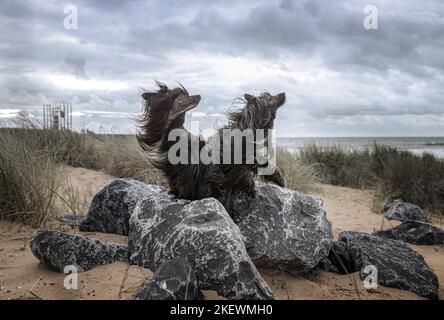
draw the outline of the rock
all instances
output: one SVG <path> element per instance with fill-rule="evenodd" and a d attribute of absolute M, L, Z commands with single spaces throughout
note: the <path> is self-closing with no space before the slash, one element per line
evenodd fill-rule
<path fill-rule="evenodd" d="M 428 223 L 417 221 L 411 220 L 407 220 L 398 226 L 391 229 L 376 232 L 374 235 L 390 239 L 398 240 L 413 244 L 420 245 L 431 245 L 444 244 L 444 231 Z"/>
<path fill-rule="evenodd" d="M 328 272 L 332 272 L 340 274 L 346 274 L 351 272 L 354 268 L 349 254 L 348 247 L 346 243 L 337 241 L 333 241 L 331 249 L 329 255 L 321 260 L 317 267 L 322 270 Z"/>
<path fill-rule="evenodd" d="M 150 194 L 137 204 L 129 221 L 129 241 L 130 263 L 142 266 L 155 270 L 166 260 L 180 258 L 186 258 L 195 271 L 202 289 L 214 290 L 225 297 L 232 299 L 273 299 L 274 295 L 255 267 L 247 253 L 239 229 L 234 223 L 220 202 L 213 198 L 191 201 L 172 199 L 165 191 Z"/>
<path fill-rule="evenodd" d="M 128 262 L 128 251 L 126 246 L 113 244 L 109 244 L 105 242 L 87 237 L 49 230 L 35 232 L 30 242 L 30 247 L 35 257 L 52 270 L 63 273 L 66 266 L 73 265 L 77 267 L 78 272 L 83 272 L 101 265 L 105 265 L 115 261 Z"/>
<path fill-rule="evenodd" d="M 384 217 L 390 220 L 394 219 L 395 220 L 403 221 L 410 220 L 414 220 L 428 222 L 428 220 L 423 210 L 419 206 L 409 203 L 405 202 L 400 199 L 397 199 L 392 202 L 385 205 L 383 210 L 384 212 Z"/>
<path fill-rule="evenodd" d="M 301 193 L 275 185 L 257 182 L 256 187 L 257 196 L 253 198 L 243 195 L 223 200 L 223 204 L 239 227 L 247 246 L 247 250 L 256 265 L 275 268 L 278 264 L 304 271 L 310 270 L 316 266 L 322 258 L 327 256 L 330 249 L 332 237 L 331 225 L 326 216 L 322 201 Z M 80 231 L 93 231 L 122 234 L 128 234 L 128 221 L 138 199 L 142 199 L 147 196 L 167 192 L 160 186 L 149 185 L 130 179 L 120 179 L 112 182 L 95 196 L 88 213 L 88 217 L 80 224 Z"/>
<path fill-rule="evenodd" d="M 377 267 L 378 284 L 387 287 L 391 287 L 410 291 L 422 296 L 432 299 L 437 299 L 439 285 L 437 277 L 426 263 L 423 257 L 418 253 L 414 251 L 402 242 L 383 238 L 359 232 L 346 231 L 339 234 L 339 241 L 347 244 L 349 253 L 353 268 L 352 272 L 360 272 L 361 279 L 365 279 L 366 273 L 363 271 L 366 266 L 373 265 Z"/>
<path fill-rule="evenodd" d="M 136 296 L 134 300 L 202 300 L 204 299 L 203 295 L 198 286 L 196 274 L 187 260 L 182 258 L 177 259 L 168 260 L 161 264 L 154 274 L 152 281 L 142 288 Z"/>
<path fill-rule="evenodd" d="M 113 181 L 102 189 L 100 192 L 95 195 L 90 206 L 86 219 L 81 222 L 79 230 L 83 231 L 109 233 L 123 235 L 128 235 L 128 224 L 129 218 L 137 202 L 145 196 L 153 193 L 157 193 L 165 189 L 155 185 L 150 185 L 131 179 L 126 178 Z"/>
<path fill-rule="evenodd" d="M 248 253 L 257 267 L 274 268 L 278 265 L 284 265 L 293 269 L 305 272 L 314 268 L 324 257 L 328 256 L 332 243 L 333 236 L 331 224 L 327 219 L 322 200 L 285 188 L 272 184 L 256 182 L 256 194 L 254 198 L 242 196 L 235 196 L 224 201 L 224 205 L 239 228 L 245 240 Z"/>

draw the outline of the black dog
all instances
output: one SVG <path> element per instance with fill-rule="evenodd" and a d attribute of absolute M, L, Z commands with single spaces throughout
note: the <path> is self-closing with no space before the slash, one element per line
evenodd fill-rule
<path fill-rule="evenodd" d="M 254 196 L 254 180 L 259 168 L 272 165 L 274 170 L 272 174 L 263 176 L 264 179 L 282 186 L 286 183 L 279 169 L 272 164 L 259 162 L 258 150 L 253 155 L 253 159 L 245 153 L 248 145 L 253 146 L 261 145 L 268 147 L 268 130 L 272 129 L 277 109 L 285 103 L 285 93 L 274 96 L 268 93 L 263 93 L 258 96 L 244 95 L 245 107 L 238 111 L 228 113 L 228 125 L 218 130 L 215 136 L 206 141 L 202 137 L 193 135 L 184 129 L 185 113 L 197 106 L 200 101 L 200 95 L 190 96 L 184 87 L 169 89 L 165 84 L 158 83 L 160 89 L 156 92 L 145 92 L 142 96 L 145 102 L 145 108 L 144 112 L 139 120 L 140 124 L 137 136 L 139 143 L 146 153 L 151 163 L 165 174 L 169 182 L 170 192 L 178 198 L 193 200 L 210 197 L 214 197 L 222 201 L 234 193 L 242 192 L 250 196 Z M 172 164 L 169 160 L 168 153 L 177 140 L 170 141 L 169 136 L 175 128 L 180 130 L 182 137 L 187 139 L 187 161 L 183 163 Z M 224 132 L 237 130 L 241 131 L 250 130 L 253 134 L 253 140 L 242 139 L 241 150 L 241 162 L 236 164 L 225 164 L 223 157 L 225 148 L 230 144 L 231 160 L 236 157 L 235 152 L 239 150 L 239 146 L 234 145 L 232 137 L 226 137 Z M 205 163 L 199 160 L 195 162 L 191 161 L 196 154 L 196 149 L 191 148 L 193 143 L 197 146 L 197 152 L 209 147 L 213 141 L 220 141 L 218 145 L 221 149 L 219 162 Z M 260 139 L 256 134 L 256 129 L 263 129 L 265 133 Z"/>

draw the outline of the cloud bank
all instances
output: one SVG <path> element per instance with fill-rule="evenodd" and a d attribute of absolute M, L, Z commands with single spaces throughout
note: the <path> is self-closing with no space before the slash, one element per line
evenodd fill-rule
<path fill-rule="evenodd" d="M 181 81 L 191 94 L 201 94 L 203 98 L 196 111 L 203 131 L 208 133 L 224 121 L 224 112 L 231 107 L 234 99 L 246 92 L 255 94 L 263 91 L 287 93 L 287 103 L 279 112 L 276 124 L 278 136 L 435 136 L 444 134 L 444 2 L 438 0 L 348 1 L 233 1 L 181 1 L 177 0 L 131 1 L 7 1 L 0 2 L 0 74 L 0 118 L 6 119 L 23 110 L 39 118 L 42 104 L 71 99 L 74 107 L 74 127 L 100 131 L 135 132 L 134 119 L 142 108 L 141 88 L 154 89 L 154 80 L 160 80 L 172 86 Z M 378 30 L 366 30 L 363 26 L 364 6 L 373 4 L 378 10 Z M 75 5 L 78 9 L 78 30 L 64 29 L 65 5 Z"/>

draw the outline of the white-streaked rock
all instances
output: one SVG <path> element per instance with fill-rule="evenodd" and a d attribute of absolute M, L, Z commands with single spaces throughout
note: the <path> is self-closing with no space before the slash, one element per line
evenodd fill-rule
<path fill-rule="evenodd" d="M 129 221 L 129 241 L 130 263 L 140 265 L 155 270 L 166 260 L 178 258 L 186 258 L 196 273 L 201 288 L 214 290 L 225 297 L 232 299 L 273 299 L 274 295 L 257 270 L 247 253 L 240 231 L 220 202 L 213 198 L 194 201 L 177 200 L 173 199 L 165 192 L 154 193 L 146 197 L 137 204 Z"/>
<path fill-rule="evenodd" d="M 305 272 L 314 268 L 322 259 L 328 255 L 332 244 L 333 236 L 331 225 L 327 218 L 322 200 L 310 196 L 287 188 L 283 188 L 273 184 L 256 182 L 256 196 L 252 198 L 241 196 L 234 196 L 223 203 L 239 228 L 244 238 L 249 255 L 257 266 L 274 268 L 278 265 L 284 265 L 293 269 Z"/>
<path fill-rule="evenodd" d="M 83 272 L 94 268 L 98 266 L 109 264 L 116 261 L 128 262 L 128 253 L 127 246 L 114 244 L 109 244 L 100 240 L 78 235 L 70 234 L 53 230 L 46 230 L 42 231 L 37 231 L 33 236 L 30 242 L 30 247 L 33 254 L 46 266 L 52 270 L 59 272 L 64 272 L 64 268 L 68 266 L 75 266 L 78 272 Z"/>
<path fill-rule="evenodd" d="M 183 258 L 179 258 L 177 259 L 167 260 L 159 266 L 154 275 L 152 280 L 141 289 L 136 296 L 134 300 L 203 300 L 204 297 L 198 286 L 198 281 L 195 272 L 187 260 Z"/>
<path fill-rule="evenodd" d="M 156 185 L 149 185 L 133 179 L 125 178 L 115 180 L 108 184 L 99 192 L 95 195 L 89 208 L 86 218 L 81 222 L 79 227 L 81 231 L 90 232 L 96 232 L 109 233 L 123 235 L 128 235 L 128 222 L 131 214 L 137 202 L 145 196 L 153 193 L 157 193 L 165 189 Z"/>
<path fill-rule="evenodd" d="M 423 256 L 413 250 L 404 243 L 400 241 L 383 238 L 359 232 L 346 231 L 339 234 L 339 241 L 346 243 L 351 263 L 354 268 L 351 272 L 359 271 L 362 280 L 368 275 L 364 270 L 366 266 L 372 265 L 376 267 L 377 273 L 378 284 L 387 287 L 391 287 L 410 291 L 422 296 L 432 299 L 438 299 L 438 293 L 439 283 L 437 277 L 424 260 Z"/>
<path fill-rule="evenodd" d="M 408 203 L 400 199 L 397 199 L 392 202 L 385 205 L 384 210 L 384 217 L 390 220 L 394 219 L 400 221 L 415 220 L 419 221 L 428 222 L 428 220 L 423 210 L 418 206 L 414 204 Z"/>
<path fill-rule="evenodd" d="M 398 226 L 387 230 L 383 230 L 375 232 L 374 235 L 390 239 L 398 240 L 413 244 L 420 245 L 435 245 L 444 244 L 444 231 L 428 223 L 414 220 L 407 220 L 402 223 Z"/>

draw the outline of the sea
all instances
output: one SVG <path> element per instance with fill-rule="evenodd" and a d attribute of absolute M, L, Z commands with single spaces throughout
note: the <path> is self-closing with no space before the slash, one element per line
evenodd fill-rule
<path fill-rule="evenodd" d="M 284 148 L 293 153 L 297 154 L 301 147 L 305 145 L 316 144 L 322 146 L 338 145 L 347 150 L 363 148 L 370 146 L 376 143 L 398 148 L 400 150 L 406 150 L 416 154 L 430 153 L 440 158 L 444 158 L 444 136 L 442 137 L 305 137 L 301 138 L 291 137 L 285 137 L 277 138 L 277 145 Z"/>

